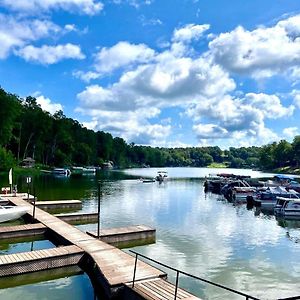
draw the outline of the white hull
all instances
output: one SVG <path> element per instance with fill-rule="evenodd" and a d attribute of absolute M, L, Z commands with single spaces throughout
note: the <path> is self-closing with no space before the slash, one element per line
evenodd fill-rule
<path fill-rule="evenodd" d="M 0 208 L 0 223 L 9 221 L 17 219 L 27 213 L 27 208 L 20 207 L 14 206 L 3 206 L 1 207 Z"/>

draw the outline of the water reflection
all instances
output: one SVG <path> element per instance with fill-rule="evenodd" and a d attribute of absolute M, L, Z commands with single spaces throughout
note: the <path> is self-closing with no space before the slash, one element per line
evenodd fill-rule
<path fill-rule="evenodd" d="M 140 224 L 144 224 L 155 227 L 157 231 L 157 240 L 155 245 L 136 247 L 135 250 L 160 261 L 185 271 L 263 299 L 272 299 L 295 296 L 300 294 L 299 278 L 300 270 L 299 252 L 300 244 L 296 239 L 300 234 L 300 226 L 296 223 L 277 220 L 272 213 L 256 208 L 248 210 L 245 204 L 229 203 L 217 195 L 209 193 L 205 194 L 203 188 L 203 181 L 198 179 L 193 180 L 182 178 L 178 180 L 171 180 L 162 186 L 157 183 L 145 184 L 136 179 L 130 179 L 125 176 L 121 178 L 114 172 L 107 178 L 104 173 L 97 178 L 70 179 L 66 181 L 57 181 L 49 179 L 43 183 L 40 193 L 44 199 L 83 199 L 83 211 L 94 213 L 97 209 L 97 181 L 101 178 L 101 227 L 113 227 Z M 180 281 L 181 285 L 188 288 L 204 299 L 241 299 L 221 290 L 183 277 Z M 181 173 L 183 177 L 194 177 L 199 176 L 199 169 L 189 168 L 182 170 L 168 170 L 171 178 L 172 172 Z M 156 169 L 135 170 L 131 174 L 138 178 L 146 174 L 156 175 Z M 77 226 L 82 230 L 96 230 L 96 224 Z M 170 279 L 174 278 L 175 274 L 169 273 Z M 214 171 L 205 169 L 206 173 Z"/>

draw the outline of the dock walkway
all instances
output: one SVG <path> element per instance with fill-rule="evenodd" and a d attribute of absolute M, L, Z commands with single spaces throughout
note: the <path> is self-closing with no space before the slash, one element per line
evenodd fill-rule
<path fill-rule="evenodd" d="M 112 296 L 113 291 L 131 283 L 133 279 L 133 273 L 135 261 L 134 257 L 113 246 L 88 235 L 73 226 L 46 212 L 37 207 L 35 209 L 35 217 L 36 221 L 42 224 L 66 241 L 67 244 L 76 246 L 88 254 L 93 261 L 97 272 L 102 278 L 101 282 L 103 285 L 108 297 Z M 135 279 L 137 286 L 139 281 L 151 280 L 157 278 L 166 278 L 166 274 L 162 271 L 138 259 Z M 10 202 L 18 206 L 25 206 L 29 208 L 29 214 L 32 215 L 33 210 L 33 206 L 29 203 L 23 200 L 22 197 L 8 197 Z M 142 298 L 144 298 L 143 293 L 139 293 Z M 137 293 L 140 289 L 136 289 Z M 158 300 L 162 298 L 154 298 Z"/>

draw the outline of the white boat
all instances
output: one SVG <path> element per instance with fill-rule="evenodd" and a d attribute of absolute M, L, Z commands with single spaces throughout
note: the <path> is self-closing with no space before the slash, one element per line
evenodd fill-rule
<path fill-rule="evenodd" d="M 285 187 L 281 186 L 276 186 L 278 187 L 269 187 L 264 191 L 257 194 L 255 201 L 257 206 L 263 206 L 267 207 L 268 206 L 273 208 L 276 205 L 278 196 L 279 197 L 283 197 L 289 199 L 295 199 L 299 198 L 299 193 L 293 190 L 288 191 Z"/>
<path fill-rule="evenodd" d="M 140 178 L 140 181 L 144 183 L 152 183 L 156 181 L 154 178 Z"/>
<path fill-rule="evenodd" d="M 251 186 L 245 187 L 246 186 L 242 186 L 240 187 L 233 187 L 232 190 L 232 196 L 233 200 L 240 202 L 246 202 L 248 196 L 250 196 L 254 197 L 257 191 L 258 190 L 254 187 L 249 187 Z"/>
<path fill-rule="evenodd" d="M 157 174 L 156 178 L 155 176 L 156 181 L 161 182 L 159 183 L 166 181 L 168 177 L 168 173 L 165 171 L 158 171 Z"/>
<path fill-rule="evenodd" d="M 91 166 L 87 167 L 83 167 L 82 169 L 83 173 L 94 174 L 96 173 L 96 168 Z"/>
<path fill-rule="evenodd" d="M 9 221 L 17 219 L 27 213 L 28 208 L 24 207 L 12 206 L 0 206 L 0 223 Z"/>
<path fill-rule="evenodd" d="M 274 212 L 276 215 L 291 219 L 296 219 L 300 218 L 300 199 L 294 199 L 282 197 L 277 197 L 277 201 L 274 210 Z"/>
<path fill-rule="evenodd" d="M 70 176 L 71 172 L 70 169 L 64 168 L 55 168 L 52 170 L 52 174 L 59 176 Z"/>

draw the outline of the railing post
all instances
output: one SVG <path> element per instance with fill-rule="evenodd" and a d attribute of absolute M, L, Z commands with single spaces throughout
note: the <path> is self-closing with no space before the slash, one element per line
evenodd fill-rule
<path fill-rule="evenodd" d="M 176 277 L 175 292 L 174 296 L 174 300 L 178 299 L 177 298 L 178 283 L 179 279 L 179 272 L 177 269 Z"/>
<path fill-rule="evenodd" d="M 135 278 L 136 274 L 137 262 L 138 257 L 138 253 L 134 253 L 136 254 L 135 259 L 134 270 L 133 279 L 132 288 L 134 288 Z"/>

